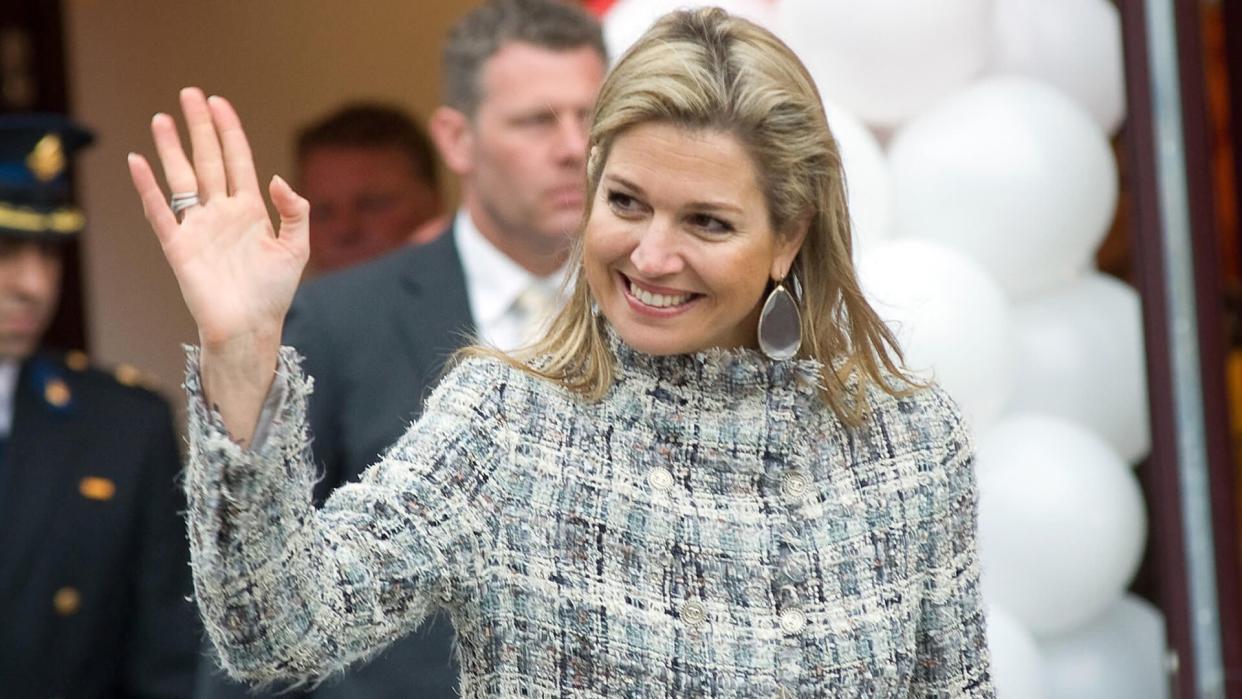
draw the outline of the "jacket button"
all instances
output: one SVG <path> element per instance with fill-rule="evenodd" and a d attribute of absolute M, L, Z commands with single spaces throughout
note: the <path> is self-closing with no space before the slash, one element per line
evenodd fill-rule
<path fill-rule="evenodd" d="M 61 616 L 69 616 L 75 614 L 79 609 L 81 605 L 81 599 L 80 594 L 74 587 L 66 586 L 57 590 L 54 595 L 52 601 L 54 610 Z"/>
<path fill-rule="evenodd" d="M 803 612 L 797 608 L 790 608 L 781 612 L 779 619 L 780 626 L 784 632 L 791 635 L 801 632 L 805 625 L 806 620 Z"/>
<path fill-rule="evenodd" d="M 647 473 L 647 480 L 650 486 L 656 490 L 666 490 L 672 487 L 674 481 L 671 473 L 668 469 L 661 467 L 654 467 Z"/>
<path fill-rule="evenodd" d="M 785 475 L 782 484 L 782 492 L 787 496 L 791 498 L 796 498 L 802 496 L 806 491 L 809 484 L 806 476 L 800 472 L 794 471 Z"/>
<path fill-rule="evenodd" d="M 688 600 L 683 606 L 681 610 L 681 618 L 687 625 L 696 626 L 704 622 L 706 615 L 705 608 L 702 603 L 697 600 Z"/>

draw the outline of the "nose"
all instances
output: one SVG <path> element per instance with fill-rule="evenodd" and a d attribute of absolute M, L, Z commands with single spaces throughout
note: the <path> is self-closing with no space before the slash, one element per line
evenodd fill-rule
<path fill-rule="evenodd" d="M 588 130 L 586 120 L 576 115 L 569 115 L 558 120 L 557 132 L 555 140 L 555 153 L 557 161 L 576 168 L 581 166 L 585 161 L 588 138 Z"/>
<path fill-rule="evenodd" d="M 649 225 L 642 230 L 640 237 L 630 256 L 630 260 L 637 272 L 652 281 L 681 272 L 685 266 L 685 262 L 678 248 L 676 230 L 672 223 L 664 220 L 660 217 L 654 217 Z"/>
<path fill-rule="evenodd" d="M 350 244 L 358 238 L 361 227 L 358 214 L 353 206 L 338 206 L 329 211 L 324 211 L 316 222 L 312 216 L 312 237 L 323 246 L 334 247 L 344 244 Z"/>

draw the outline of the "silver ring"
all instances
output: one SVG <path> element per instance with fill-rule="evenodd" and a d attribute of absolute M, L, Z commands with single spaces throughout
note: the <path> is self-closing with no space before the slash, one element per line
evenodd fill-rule
<path fill-rule="evenodd" d="M 180 221 L 182 212 L 192 207 L 201 204 L 197 192 L 192 191 L 181 193 L 173 193 L 170 199 L 170 207 L 175 217 Z"/>

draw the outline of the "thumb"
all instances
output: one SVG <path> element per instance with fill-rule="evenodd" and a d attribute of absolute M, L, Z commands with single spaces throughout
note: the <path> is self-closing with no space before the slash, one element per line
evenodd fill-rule
<path fill-rule="evenodd" d="M 280 218 L 280 230 L 278 234 L 279 239 L 290 245 L 300 248 L 306 248 L 308 244 L 309 230 L 309 202 L 295 192 L 289 184 L 278 175 L 274 175 L 269 186 L 269 194 Z"/>

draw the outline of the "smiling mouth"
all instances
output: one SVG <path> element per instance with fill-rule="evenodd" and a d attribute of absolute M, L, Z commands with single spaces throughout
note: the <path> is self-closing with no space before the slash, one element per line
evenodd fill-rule
<path fill-rule="evenodd" d="M 687 292 L 671 294 L 654 292 L 643 288 L 624 274 L 618 273 L 621 277 L 623 284 L 628 296 L 642 305 L 655 310 L 677 310 L 691 303 L 702 294 Z"/>

